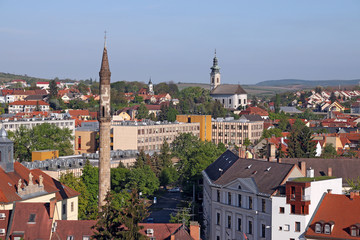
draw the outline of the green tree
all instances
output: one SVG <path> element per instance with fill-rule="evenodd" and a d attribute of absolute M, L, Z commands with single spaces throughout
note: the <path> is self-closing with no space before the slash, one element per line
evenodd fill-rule
<path fill-rule="evenodd" d="M 98 196 L 99 188 L 98 190 L 99 180 L 99 171 L 97 167 L 93 167 L 90 163 L 91 162 L 87 161 L 84 166 L 82 170 L 81 180 L 84 183 L 89 194 L 89 199 L 86 213 L 88 217 L 88 219 L 96 219 L 98 215 Z"/>
<path fill-rule="evenodd" d="M 312 131 L 308 127 L 304 125 L 299 123 L 300 124 L 293 124 L 291 132 L 289 136 L 288 149 L 288 156 L 291 158 L 308 158 L 313 157 L 315 156 L 316 144 L 313 140 Z"/>
<path fill-rule="evenodd" d="M 89 86 L 83 82 L 80 82 L 76 87 L 79 91 L 81 94 L 86 95 L 88 94 L 89 90 Z"/>
<path fill-rule="evenodd" d="M 335 148 L 332 143 L 328 143 L 330 144 L 326 144 L 322 152 L 321 157 L 324 158 L 333 158 L 337 157 L 337 152 Z"/>
<path fill-rule="evenodd" d="M 94 227 L 94 233 L 91 238 L 92 239 L 100 240 L 121 239 L 122 235 L 121 234 L 122 231 L 125 231 L 122 221 L 120 214 L 120 210 L 115 203 L 113 194 L 109 192 L 105 199 L 105 204 L 102 208 L 101 212 L 100 212 L 98 217 L 98 221 Z"/>
<path fill-rule="evenodd" d="M 141 96 L 136 95 L 134 98 L 133 102 L 136 103 L 140 104 L 144 102 L 143 97 Z"/>
<path fill-rule="evenodd" d="M 160 150 L 159 159 L 161 162 L 161 167 L 163 168 L 167 168 L 172 166 L 171 156 L 170 149 L 169 145 L 165 139 L 164 140 Z"/>
<path fill-rule="evenodd" d="M 58 96 L 58 89 L 57 85 L 56 80 L 51 80 L 49 83 L 49 97 L 50 99 L 57 98 Z"/>
<path fill-rule="evenodd" d="M 162 170 L 159 179 L 160 181 L 160 185 L 164 186 L 164 187 L 171 184 L 175 183 L 178 179 L 178 173 L 176 169 L 177 168 L 171 167 L 167 167 Z"/>
<path fill-rule="evenodd" d="M 81 178 L 77 177 L 75 177 L 73 173 L 69 172 L 70 173 L 62 174 L 60 177 L 59 181 L 69 187 L 80 193 L 79 197 L 78 198 L 78 211 L 79 215 L 78 216 L 80 220 L 84 220 L 88 219 L 88 207 L 90 196 L 84 183 Z"/>
<path fill-rule="evenodd" d="M 244 142 L 243 143 L 243 144 L 247 149 L 252 143 L 249 138 L 245 138 Z"/>
<path fill-rule="evenodd" d="M 111 190 L 112 190 L 117 193 L 119 193 L 123 190 L 124 190 L 131 170 L 128 169 L 123 167 L 118 167 L 116 168 L 111 168 Z"/>
<path fill-rule="evenodd" d="M 191 211 L 191 203 L 189 203 L 187 207 L 184 207 L 178 210 L 176 214 L 171 214 L 170 217 L 170 223 L 182 223 L 186 226 L 189 227 L 190 222 L 191 218 L 190 209 Z"/>
<path fill-rule="evenodd" d="M 279 128 L 271 128 L 269 129 L 264 129 L 263 131 L 262 138 L 270 138 L 274 135 L 276 137 L 281 137 L 282 135 L 282 130 Z"/>
<path fill-rule="evenodd" d="M 276 93 L 274 106 L 275 112 L 275 113 L 279 113 L 280 111 L 280 102 L 281 104 L 280 96 L 281 95 L 277 94 Z"/>
<path fill-rule="evenodd" d="M 14 132 L 9 132 L 9 138 L 14 141 L 14 151 L 15 159 L 17 159 L 21 162 L 22 161 L 31 161 L 31 155 L 32 151 L 45 150 L 50 149 L 55 150 L 59 150 L 59 155 L 62 156 L 71 155 L 74 153 L 73 148 L 71 141 L 73 139 L 72 132 L 67 128 L 62 129 L 52 124 L 47 123 L 43 123 L 43 124 L 35 126 L 32 128 L 25 128 L 23 125 Z"/>
<path fill-rule="evenodd" d="M 138 112 L 136 116 L 136 118 L 140 119 L 144 119 L 148 118 L 149 112 L 149 111 L 144 103 L 140 104 L 140 105 L 138 109 Z"/>
<path fill-rule="evenodd" d="M 136 168 L 142 168 L 144 167 L 146 162 L 148 161 L 149 157 L 149 155 L 145 154 L 144 150 L 142 149 L 141 148 L 139 155 L 137 157 L 133 167 Z"/>
<path fill-rule="evenodd" d="M 358 176 L 357 179 L 346 179 L 346 181 L 349 186 L 351 191 L 356 191 L 360 190 L 360 176 Z"/>
<path fill-rule="evenodd" d="M 136 189 L 140 192 L 141 192 L 145 195 L 152 195 L 159 187 L 159 180 L 151 169 L 150 166 L 146 165 L 142 168 L 135 168 L 130 171 L 127 180 L 125 187 L 129 189 Z"/>
<path fill-rule="evenodd" d="M 170 122 L 174 122 L 176 121 L 176 117 L 179 113 L 173 105 L 171 104 L 169 107 L 168 111 L 167 112 L 167 120 Z"/>
<path fill-rule="evenodd" d="M 125 207 L 121 209 L 119 217 L 119 221 L 126 227 L 126 231 L 120 231 L 121 239 L 132 240 L 144 240 L 148 238 L 140 233 L 140 231 L 143 227 L 139 225 L 149 214 L 144 200 L 140 198 L 137 191 L 134 188 L 131 193 L 130 201 Z"/>

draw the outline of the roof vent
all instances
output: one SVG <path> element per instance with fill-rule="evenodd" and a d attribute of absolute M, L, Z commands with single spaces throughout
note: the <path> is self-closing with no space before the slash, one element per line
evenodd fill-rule
<path fill-rule="evenodd" d="M 223 172 L 223 169 L 221 168 L 219 168 L 219 172 Z"/>
<path fill-rule="evenodd" d="M 247 165 L 247 169 L 250 169 L 252 165 L 251 163 L 248 167 Z"/>
<path fill-rule="evenodd" d="M 267 171 L 270 171 L 271 167 L 269 167 L 265 170 Z"/>
<path fill-rule="evenodd" d="M 255 175 L 257 172 L 258 171 L 255 171 L 251 174 Z"/>
<path fill-rule="evenodd" d="M 6 214 L 4 213 L 0 213 L 0 219 L 5 219 L 6 218 Z"/>

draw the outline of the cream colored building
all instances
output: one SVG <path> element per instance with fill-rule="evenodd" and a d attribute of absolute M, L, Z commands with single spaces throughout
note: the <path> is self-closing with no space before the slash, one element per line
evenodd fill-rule
<path fill-rule="evenodd" d="M 162 144 L 165 139 L 170 145 L 178 135 L 182 133 L 191 133 L 199 138 L 200 134 L 200 123 L 176 123 L 158 122 L 148 121 L 146 122 L 112 122 L 113 144 L 113 150 L 144 150 L 153 150 L 155 151 L 160 150 Z"/>
<path fill-rule="evenodd" d="M 261 138 L 263 130 L 263 126 L 264 120 L 258 115 L 244 115 L 238 120 L 234 120 L 234 118 L 220 118 L 212 120 L 212 142 L 216 144 L 222 143 L 226 145 L 234 144 L 241 147 L 245 139 L 247 138 L 253 143 L 257 141 Z"/>

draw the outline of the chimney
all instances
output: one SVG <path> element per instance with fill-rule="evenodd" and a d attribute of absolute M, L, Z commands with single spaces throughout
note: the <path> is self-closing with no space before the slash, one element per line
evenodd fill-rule
<path fill-rule="evenodd" d="M 279 163 L 283 162 L 282 161 L 282 158 L 278 158 L 277 161 Z"/>
<path fill-rule="evenodd" d="M 305 161 L 301 161 L 300 164 L 301 174 L 302 172 L 303 176 L 306 176 L 306 162 Z"/>
<path fill-rule="evenodd" d="M 190 224 L 190 235 L 192 238 L 192 239 L 196 240 L 200 240 L 200 227 L 199 223 L 195 221 L 191 221 Z"/>
<path fill-rule="evenodd" d="M 328 167 L 328 174 L 326 175 L 331 176 L 332 176 L 332 167 Z"/>
<path fill-rule="evenodd" d="M 175 236 L 176 235 L 172 234 L 170 240 L 175 240 Z"/>
<path fill-rule="evenodd" d="M 308 168 L 306 172 L 306 177 L 310 178 L 314 178 L 314 168 L 313 170 L 310 166 L 309 170 Z"/>
<path fill-rule="evenodd" d="M 50 200 L 50 207 L 49 212 L 50 210 L 49 214 L 51 220 L 54 216 L 56 204 L 57 201 L 55 197 L 51 199 Z"/>
<path fill-rule="evenodd" d="M 332 193 L 332 189 L 327 189 L 327 193 L 330 194 Z"/>
<path fill-rule="evenodd" d="M 355 194 L 352 190 L 350 193 L 350 197 L 349 195 L 350 199 L 354 199 Z"/>

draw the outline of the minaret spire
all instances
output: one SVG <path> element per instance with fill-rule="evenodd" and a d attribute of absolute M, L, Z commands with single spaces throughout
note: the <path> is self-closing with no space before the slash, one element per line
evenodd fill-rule
<path fill-rule="evenodd" d="M 220 75 L 220 67 L 218 65 L 218 60 L 216 56 L 216 49 L 215 49 L 213 61 L 213 66 L 209 69 L 211 69 L 210 78 L 210 90 L 216 89 L 215 88 L 219 85 L 220 85 L 221 76 Z"/>
<path fill-rule="evenodd" d="M 105 40 L 102 59 L 101 68 L 99 73 L 100 79 L 100 104 L 99 114 L 100 136 L 99 159 L 99 192 L 98 203 L 99 211 L 102 211 L 101 207 L 105 204 L 105 198 L 107 194 L 110 190 L 110 132 L 111 123 L 110 102 L 110 85 L 111 71 L 110 73 L 108 58 L 106 46 L 106 30 L 105 32 Z"/>

